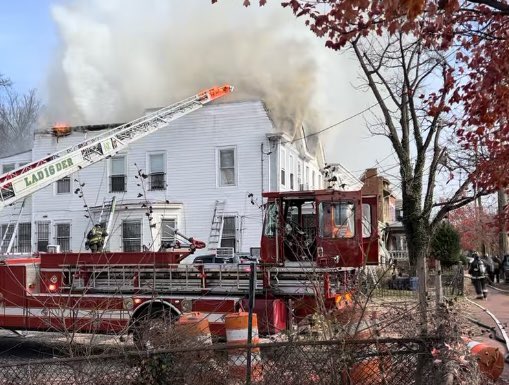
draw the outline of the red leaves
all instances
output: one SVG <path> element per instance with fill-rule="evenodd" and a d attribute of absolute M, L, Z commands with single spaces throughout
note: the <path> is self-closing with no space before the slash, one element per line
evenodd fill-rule
<path fill-rule="evenodd" d="M 509 149 L 501 145 L 509 142 L 509 39 L 507 32 L 508 16 L 487 5 L 479 5 L 473 1 L 460 2 L 456 0 L 328 0 L 323 2 L 313 1 L 285 0 L 280 3 L 285 7 L 289 7 L 296 16 L 304 19 L 305 24 L 319 37 L 326 37 L 326 47 L 335 50 L 343 49 L 352 41 L 373 32 L 379 35 L 404 33 L 421 39 L 423 48 L 439 52 L 445 59 L 450 67 L 449 71 L 444 73 L 444 82 L 439 94 L 420 95 L 419 99 L 431 117 L 445 113 L 462 115 L 458 118 L 463 125 L 456 134 L 465 148 L 477 148 L 480 142 L 489 155 L 481 166 L 482 171 L 478 176 L 484 184 L 491 186 L 499 185 L 509 178 L 505 165 L 509 163 Z M 442 101 L 440 93 L 447 95 L 447 100 Z M 252 3 L 248 0 L 242 0 L 246 7 Z M 266 0 L 259 0 L 260 5 L 266 4 Z"/>

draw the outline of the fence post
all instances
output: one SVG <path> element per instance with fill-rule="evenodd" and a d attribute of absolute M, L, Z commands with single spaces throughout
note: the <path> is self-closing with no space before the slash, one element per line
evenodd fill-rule
<path fill-rule="evenodd" d="M 253 315 L 253 311 L 255 300 L 255 291 L 256 269 L 256 263 L 251 261 L 250 268 L 249 291 L 248 318 L 248 334 L 247 343 L 249 347 L 252 343 Z M 247 368 L 246 377 L 246 385 L 250 385 L 251 383 L 252 352 L 250 346 L 247 351 L 246 368 Z"/>
<path fill-rule="evenodd" d="M 438 306 L 443 303 L 443 296 L 442 277 L 442 273 L 441 264 L 439 260 L 435 260 L 436 272 L 435 280 L 436 296 L 436 305 Z"/>

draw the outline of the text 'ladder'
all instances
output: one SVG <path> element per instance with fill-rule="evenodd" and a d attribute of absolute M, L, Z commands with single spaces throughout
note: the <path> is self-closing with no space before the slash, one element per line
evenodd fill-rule
<path fill-rule="evenodd" d="M 214 212 L 212 220 L 211 229 L 208 242 L 208 250 L 215 250 L 219 247 L 222 236 L 224 221 L 224 216 L 225 200 L 216 200 L 215 205 Z"/>

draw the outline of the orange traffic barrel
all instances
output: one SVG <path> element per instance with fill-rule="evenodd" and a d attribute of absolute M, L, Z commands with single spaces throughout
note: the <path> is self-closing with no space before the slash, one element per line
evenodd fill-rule
<path fill-rule="evenodd" d="M 248 325 L 249 313 L 244 312 L 226 314 L 225 321 L 226 332 L 228 351 L 228 369 L 231 377 L 237 379 L 245 379 L 248 371 L 247 364 L 247 360 L 248 350 L 246 346 L 248 342 Z M 251 377 L 252 381 L 260 381 L 262 377 L 261 355 L 260 348 L 251 348 Z M 259 340 L 257 320 L 256 314 L 252 314 L 252 344 L 258 344 Z"/>
<path fill-rule="evenodd" d="M 194 341 L 199 343 L 208 345 L 212 344 L 212 340 L 208 318 L 204 314 L 199 312 L 191 312 L 189 313 L 183 313 L 175 323 L 173 328 L 175 335 L 187 340 L 188 342 Z"/>
<path fill-rule="evenodd" d="M 501 375 L 504 368 L 504 358 L 502 353 L 498 348 L 463 337 L 463 340 L 467 343 L 470 353 L 476 357 L 480 371 L 491 379 L 496 381 Z"/>
<path fill-rule="evenodd" d="M 393 373 L 392 370 L 390 357 L 386 356 L 384 357 L 375 357 L 366 359 L 352 366 L 348 373 L 349 382 L 347 383 L 358 385 L 380 385 L 389 383 Z"/>

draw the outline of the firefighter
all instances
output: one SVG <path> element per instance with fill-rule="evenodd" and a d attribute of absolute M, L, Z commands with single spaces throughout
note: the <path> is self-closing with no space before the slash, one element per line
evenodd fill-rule
<path fill-rule="evenodd" d="M 88 240 L 88 246 L 92 253 L 102 252 L 104 244 L 105 237 L 108 235 L 105 229 L 100 224 L 96 224 L 89 232 L 87 236 Z"/>
<path fill-rule="evenodd" d="M 474 286 L 476 291 L 477 299 L 487 299 L 486 278 L 486 267 L 483 261 L 482 261 L 477 253 L 472 254 L 473 259 L 470 265 L 469 269 L 469 273 L 471 276 L 472 282 Z"/>

